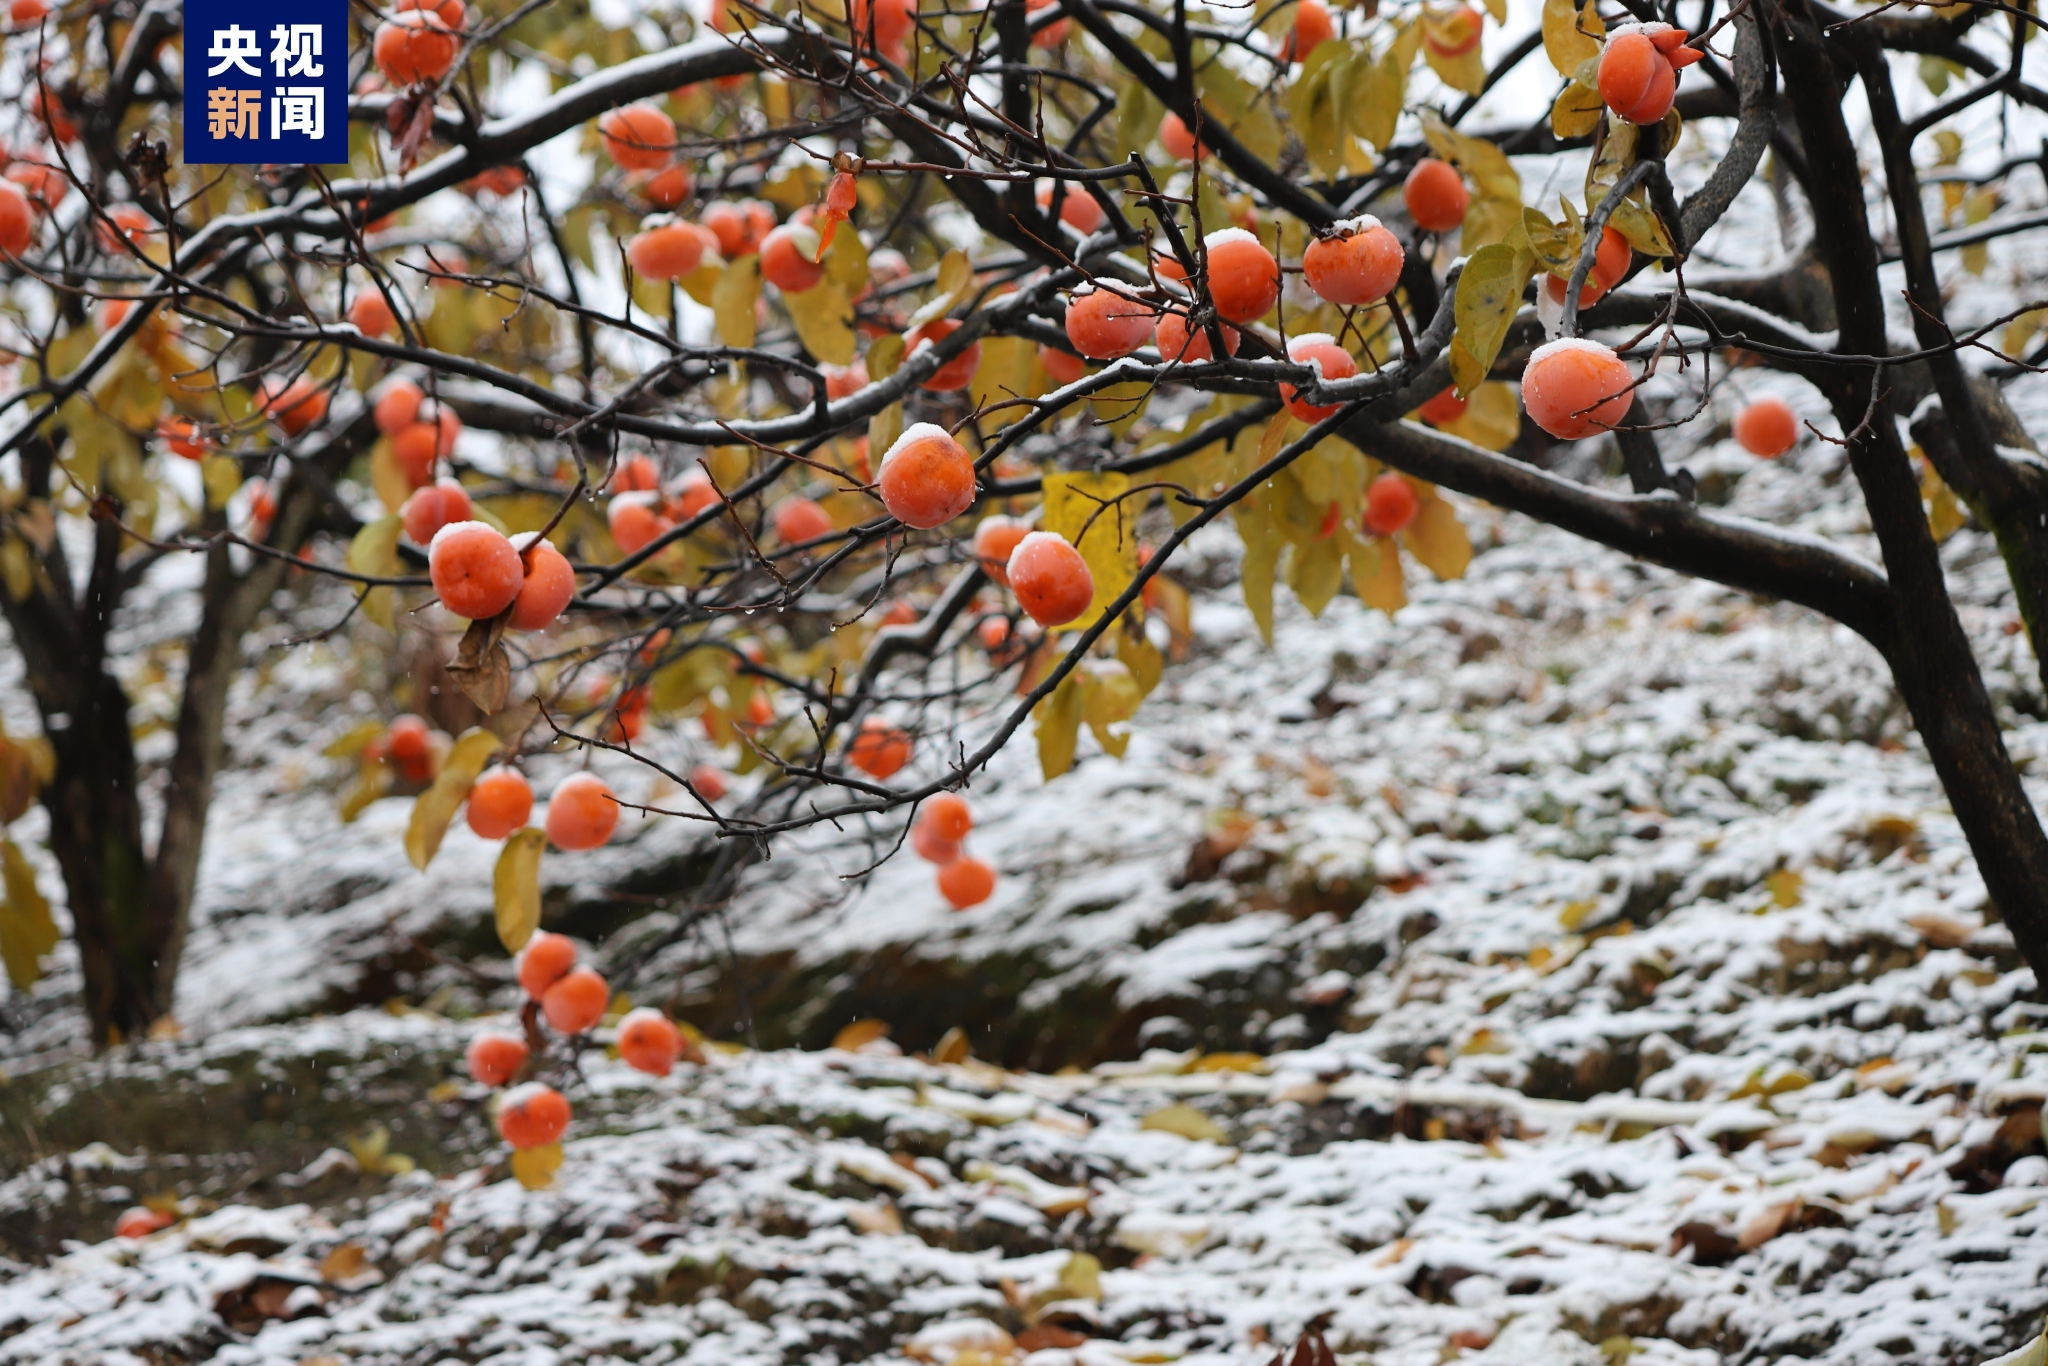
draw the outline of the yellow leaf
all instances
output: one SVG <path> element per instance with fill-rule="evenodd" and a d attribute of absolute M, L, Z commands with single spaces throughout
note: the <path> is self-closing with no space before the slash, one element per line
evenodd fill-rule
<path fill-rule="evenodd" d="M 397 545 L 402 529 L 402 518 L 392 515 L 367 524 L 352 538 L 347 557 L 348 568 L 354 572 L 382 577 L 396 576 L 400 568 Z M 380 586 L 363 590 L 363 611 L 369 618 L 387 629 L 393 626 L 391 589 Z"/>
<path fill-rule="evenodd" d="M 1586 0 L 1582 7 L 1574 0 L 1543 0 L 1541 23 L 1545 51 L 1560 77 L 1574 77 L 1583 63 L 1600 56 L 1605 28 L 1592 0 Z"/>
<path fill-rule="evenodd" d="M 1146 1116 L 1139 1127 L 1143 1130 L 1171 1133 L 1192 1141 L 1209 1141 L 1221 1144 L 1227 1140 L 1227 1134 L 1214 1120 L 1192 1105 L 1182 1103 L 1165 1107 Z"/>
<path fill-rule="evenodd" d="M 856 294 L 868 283 L 870 272 L 869 253 L 858 232 L 847 227 L 835 234 L 826 259 L 828 278 L 849 294 Z"/>
<path fill-rule="evenodd" d="M 393 782 L 391 769 L 382 763 L 370 763 L 362 766 L 355 780 L 342 794 L 338 805 L 339 817 L 344 824 L 351 823 L 368 807 L 388 792 Z"/>
<path fill-rule="evenodd" d="M 1291 120 L 1313 165 L 1332 179 L 1343 172 L 1350 132 L 1336 77 L 1347 70 L 1354 56 L 1351 47 L 1342 41 L 1324 41 L 1310 53 L 1286 95 Z"/>
<path fill-rule="evenodd" d="M 1493 142 L 1461 133 L 1449 127 L 1433 109 L 1425 109 L 1422 120 L 1423 135 L 1437 155 L 1455 164 L 1479 191 L 1475 198 L 1509 201 L 1515 205 L 1517 218 L 1522 198 L 1520 178 L 1507 156 Z"/>
<path fill-rule="evenodd" d="M 1119 439 L 1126 437 L 1147 408 L 1156 386 L 1148 382 L 1133 380 L 1107 386 L 1093 392 L 1088 399 L 1092 413 Z"/>
<path fill-rule="evenodd" d="M 544 1190 L 553 1184 L 554 1176 L 563 1164 L 564 1159 L 562 1145 L 557 1141 L 543 1146 L 514 1150 L 510 1160 L 510 1167 L 515 1178 L 527 1190 Z"/>
<path fill-rule="evenodd" d="M 1399 535 L 1404 548 L 1440 580 L 1448 581 L 1463 578 L 1472 557 L 1470 539 L 1449 504 L 1431 489 L 1424 492 L 1415 520 Z"/>
<path fill-rule="evenodd" d="M 952 297 L 964 293 L 973 284 L 973 273 L 971 260 L 967 252 L 957 247 L 948 251 L 941 261 L 937 274 L 937 287 L 941 295 Z"/>
<path fill-rule="evenodd" d="M 516 953 L 525 946 L 539 925 L 541 905 L 538 874 L 546 837 L 542 829 L 528 826 L 509 835 L 494 869 L 493 884 L 496 927 L 500 941 L 509 953 Z"/>
<path fill-rule="evenodd" d="M 1630 244 L 1634 250 L 1650 256 L 1669 257 L 1672 253 L 1668 235 L 1661 222 L 1650 208 L 1645 195 L 1633 195 L 1620 202 L 1608 221 Z"/>
<path fill-rule="evenodd" d="M 1390 617 L 1408 602 L 1398 551 L 1392 538 L 1377 537 L 1371 543 L 1361 543 L 1361 549 L 1372 554 L 1354 553 L 1350 561 L 1354 589 L 1367 606 L 1385 612 Z"/>
<path fill-rule="evenodd" d="M 1103 1294 L 1101 1280 L 1102 1264 L 1093 1254 L 1077 1251 L 1070 1254 L 1058 1277 L 1058 1299 L 1100 1301 Z"/>
<path fill-rule="evenodd" d="M 1399 53 L 1397 44 L 1368 65 L 1362 58 L 1355 59 L 1353 88 L 1346 99 L 1352 132 L 1383 151 L 1393 140 L 1404 103 L 1409 58 Z"/>
<path fill-rule="evenodd" d="M 2035 309 L 2023 314 L 2007 323 L 2000 348 L 2007 356 L 2018 357 L 2048 320 L 2048 310 Z M 9 570 L 9 592 L 13 591 L 12 570 Z"/>
<path fill-rule="evenodd" d="M 1129 731 L 1112 729 L 1128 721 L 1136 714 L 1143 695 L 1130 668 L 1119 660 L 1089 660 L 1080 668 L 1082 716 L 1105 752 L 1120 759 L 1128 747 L 1130 736 Z"/>
<path fill-rule="evenodd" d="M 1441 53 L 1433 46 L 1425 45 L 1425 59 L 1428 65 L 1447 86 L 1469 95 L 1478 95 L 1484 84 L 1487 72 L 1481 48 L 1476 46 L 1456 56 L 1448 56 Z M 1450 12 L 1455 15 L 1472 13 L 1461 7 Z M 1431 12 L 1425 9 L 1425 17 Z"/>
<path fill-rule="evenodd" d="M 1215 111 L 1219 121 L 1253 154 L 1270 163 L 1278 157 L 1283 141 L 1283 133 L 1262 87 L 1251 84 L 1227 64 L 1219 61 L 1201 64 L 1196 75 L 1197 93 L 1205 109 Z"/>
<path fill-rule="evenodd" d="M 1929 461 L 1923 461 L 1921 469 L 1921 494 L 1927 506 L 1930 529 L 1937 542 L 1944 541 L 1967 523 L 1968 515 Z"/>
<path fill-rule="evenodd" d="M 934 1062 L 944 1065 L 952 1065 L 967 1062 L 971 1056 L 971 1046 L 967 1033 L 958 1025 L 949 1028 L 934 1047 L 931 1056 Z"/>
<path fill-rule="evenodd" d="M 1053 473 L 1044 476 L 1041 526 L 1066 538 L 1081 554 L 1093 577 L 1095 595 L 1087 611 L 1060 630 L 1077 631 L 1092 626 L 1133 581 L 1137 564 L 1136 515 L 1138 501 L 1124 496 L 1130 488 L 1130 477 L 1120 472 L 1092 473 Z"/>
<path fill-rule="evenodd" d="M 695 271 L 678 282 L 685 293 L 701 306 L 710 307 L 714 304 L 716 287 L 723 275 L 725 262 L 716 256 L 708 253 Z"/>
<path fill-rule="evenodd" d="M 1052 781 L 1072 768 L 1076 752 L 1079 729 L 1083 719 L 1082 686 L 1078 674 L 1071 674 L 1033 708 L 1034 727 L 1044 781 Z"/>
<path fill-rule="evenodd" d="M 390 438 L 381 436 L 372 446 L 369 458 L 371 485 L 388 511 L 395 514 L 400 510 L 412 491 L 410 480 L 398 462 Z M 233 462 L 223 459 L 223 463 L 233 466 Z"/>
<path fill-rule="evenodd" d="M 1269 493 L 1248 498 L 1235 509 L 1236 524 L 1245 547 L 1240 569 L 1241 587 L 1247 608 L 1252 614 L 1266 644 L 1272 644 L 1274 615 L 1273 594 L 1278 557 L 1285 543 L 1273 525 L 1271 497 Z"/>
<path fill-rule="evenodd" d="M 1459 394 L 1470 396 L 1487 377 L 1517 311 L 1535 264 L 1535 254 L 1527 247 L 1498 243 L 1478 249 L 1467 261 L 1458 286 L 1454 310 L 1456 326 L 1450 351 L 1450 370 Z"/>
<path fill-rule="evenodd" d="M 32 556 L 27 543 L 19 537 L 9 535 L 0 544 L 0 581 L 4 581 L 5 590 L 12 601 L 19 602 L 26 600 L 34 585 L 34 576 Z"/>
<path fill-rule="evenodd" d="M 1469 397 L 1467 409 L 1458 419 L 1443 426 L 1442 430 L 1489 450 L 1503 451 L 1517 439 L 1520 430 L 1521 408 L 1517 388 L 1505 382 L 1487 381 L 1478 386 Z"/>
<path fill-rule="evenodd" d="M 893 376 L 900 367 L 906 351 L 904 339 L 901 335 L 892 334 L 877 339 L 869 346 L 865 360 L 865 367 L 871 381 L 885 380 Z"/>
<path fill-rule="evenodd" d="M 1334 534 L 1295 545 L 1291 551 L 1285 581 L 1313 618 L 1318 617 L 1341 587 L 1343 578 L 1343 553 L 1338 537 Z"/>
<path fill-rule="evenodd" d="M 852 324 L 852 311 L 843 288 L 832 280 L 827 280 L 800 294 L 785 296 L 784 302 L 802 344 L 815 358 L 828 365 L 843 366 L 849 364 L 856 354 L 855 337 Z"/>
<path fill-rule="evenodd" d="M 901 435 L 905 428 L 903 404 L 899 401 L 891 404 L 872 415 L 869 420 L 867 432 L 869 465 L 871 470 Z"/>
<path fill-rule="evenodd" d="M 1117 657 L 1129 669 L 1142 697 L 1154 690 L 1163 675 L 1164 659 L 1161 653 L 1141 631 L 1126 630 L 1118 638 Z"/>
<path fill-rule="evenodd" d="M 981 341 L 981 360 L 969 386 L 972 401 L 977 411 L 991 404 L 1031 394 L 1031 377 L 1037 357 L 1037 344 L 1024 337 L 994 336 Z M 996 409 L 990 416 L 999 425 L 1008 425 L 1029 410 L 1015 406 Z M 878 457 L 871 440 L 869 449 Z"/>
<path fill-rule="evenodd" d="M 632 280 L 631 298 L 634 305 L 651 317 L 664 320 L 670 315 L 672 296 L 670 280 L 635 276 Z"/>
<path fill-rule="evenodd" d="M 386 723 L 375 719 L 366 719 L 359 722 L 320 750 L 322 757 L 337 759 L 353 759 L 359 757 L 367 746 L 384 732 Z"/>
<path fill-rule="evenodd" d="M 224 508 L 243 482 L 239 464 L 231 458 L 215 455 L 206 458 L 202 463 L 201 474 L 208 507 L 215 510 Z M 380 441 L 380 445 L 388 447 L 388 441 Z"/>
<path fill-rule="evenodd" d="M 725 345 L 744 348 L 753 346 L 756 336 L 756 305 L 761 294 L 762 280 L 758 255 L 749 254 L 727 264 L 713 290 L 712 304 L 718 336 Z"/>
<path fill-rule="evenodd" d="M 457 739 L 431 786 L 416 799 L 404 841 L 408 858 L 417 869 L 424 870 L 434 858 L 449 826 L 479 775 L 502 745 L 497 736 L 480 728 L 472 728 Z"/>
<path fill-rule="evenodd" d="M 1565 86 L 1552 105 L 1550 119 L 1553 134 L 1561 140 L 1591 135 L 1598 126 L 1605 110 L 1604 101 L 1597 91 L 1574 82 Z"/>
<path fill-rule="evenodd" d="M 890 1024 L 879 1019 L 868 1018 L 856 1020 L 841 1028 L 835 1035 L 830 1047 L 842 1051 L 856 1051 L 867 1044 L 887 1037 L 891 1031 Z"/>
<path fill-rule="evenodd" d="M 48 904 L 39 890 L 33 868 L 12 840 L 0 840 L 0 879 L 4 879 L 6 902 L 0 906 L 0 959 L 15 990 L 25 991 L 41 977 L 41 958 L 57 946 L 59 935 Z"/>
<path fill-rule="evenodd" d="M 1248 1052 L 1220 1052 L 1204 1055 L 1196 1060 L 1188 1070 L 1196 1073 L 1211 1072 L 1253 1072 L 1262 1073 L 1269 1070 L 1268 1060 L 1261 1055 Z"/>
<path fill-rule="evenodd" d="M 1803 877 L 1797 870 L 1779 869 L 1768 874 L 1765 880 L 1774 904 L 1781 908 L 1791 908 L 1800 905 L 1803 895 Z"/>

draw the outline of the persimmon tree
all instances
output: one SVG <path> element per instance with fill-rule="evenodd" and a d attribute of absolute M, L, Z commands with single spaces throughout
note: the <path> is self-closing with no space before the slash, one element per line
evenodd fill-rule
<path fill-rule="evenodd" d="M 1996 540 L 2030 633 L 2048 615 L 2048 486 L 1999 385 L 2030 371 L 2034 304 L 1953 328 L 1942 285 L 1996 237 L 2041 231 L 2041 216 L 1995 210 L 2006 162 L 1970 175 L 1952 121 L 1979 104 L 2048 108 L 2022 67 L 2032 10 L 1997 4 L 1841 10 L 1815 0 L 1545 2 L 1539 31 L 1514 40 L 1504 5 L 1011 0 L 941 9 L 907 0 L 742 0 L 646 9 L 617 31 L 575 7 L 494 0 L 354 11 L 350 166 L 205 168 L 179 162 L 179 13 L 158 0 L 57 8 L 16 0 L 5 51 L 18 109 L 0 200 L 7 350 L 0 597 L 43 727 L 0 744 L 0 817 L 45 807 L 98 1045 L 141 1034 L 169 1012 L 234 686 L 252 668 L 251 633 L 276 614 L 321 614 L 329 646 L 385 650 L 397 632 L 438 644 L 451 683 L 433 717 L 369 716 L 330 751 L 359 765 L 343 816 L 388 793 L 416 798 L 405 852 L 424 868 L 455 818 L 504 845 L 494 892 L 508 950 L 535 936 L 543 850 L 604 844 L 624 807 L 706 825 L 719 850 L 690 905 L 714 906 L 778 835 L 829 820 L 930 859 L 955 906 L 987 899 L 997 874 L 967 851 L 973 811 L 955 794 L 1029 725 L 1048 780 L 1072 765 L 1083 728 L 1113 754 L 1189 628 L 1174 556 L 1206 525 L 1235 527 L 1244 600 L 1268 635 L 1281 584 L 1316 614 L 1344 587 L 1394 613 L 1414 572 L 1459 576 L 1472 553 L 1447 489 L 1733 589 L 1794 602 L 1853 628 L 1887 660 L 1993 897 L 2030 964 L 2048 969 L 2048 850 L 1945 582 L 1936 537 L 1969 516 Z M 1737 433 L 1759 455 L 1822 439 L 1845 447 L 1883 563 L 1818 537 L 1704 509 L 1664 454 L 1737 357 L 1810 383 L 1836 419 L 1824 436 L 1761 404 Z M 537 1076 L 548 1034 L 589 1030 L 613 986 L 554 951 L 529 974 L 525 1037 L 493 1036 L 470 1063 L 492 1085 Z M 1757 179 L 1767 153 L 1781 194 L 1806 205 L 1809 240 L 1773 273 L 1703 272 L 1693 250 Z M 169 759 L 144 766 L 117 620 L 138 611 L 186 614 Z M 55 936 L 26 860 L 7 843 L 0 947 L 21 984 Z M 555 785 L 538 826 L 530 767 L 577 751 L 626 754 L 647 774 L 631 793 L 584 772 Z M 501 1114 L 521 1149 L 546 1150 L 568 1120 L 555 1092 L 521 1091 Z M 1474 127 L 1481 94 L 1508 77 L 1556 91 L 1538 118 Z M 1619 482 L 1546 469 L 1548 438 L 1612 443 Z M 703 735 L 723 759 L 678 772 L 647 744 L 665 728 Z M 625 1045 L 659 1071 L 688 1044 L 641 1018 Z M 1542 155 L 1566 170 L 1536 197 L 1510 157 Z M 1903 263 L 1906 307 L 1889 309 L 1882 265 Z M 588 177 L 537 176 L 580 147 Z M 1901 107 L 1900 76 L 1943 88 Z"/>

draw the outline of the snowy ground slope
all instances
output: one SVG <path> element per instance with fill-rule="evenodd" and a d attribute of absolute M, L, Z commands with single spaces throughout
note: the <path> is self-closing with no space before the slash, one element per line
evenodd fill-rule
<path fill-rule="evenodd" d="M 0 1362 L 71 1363 L 890 1362 L 1096 1366 L 1174 1360 L 1255 1365 L 1321 1315 L 1347 1364 L 1839 1362 L 1975 1363 L 2022 1343 L 2048 1313 L 2048 1163 L 2039 1134 L 2048 1063 L 2036 982 L 2012 952 L 1879 661 L 1858 640 L 1806 613 L 1678 580 L 1548 529 L 1470 509 L 1482 553 L 1460 584 L 1410 583 L 1416 602 L 1391 623 L 1340 597 L 1317 622 L 1285 600 L 1270 649 L 1226 588 L 1199 606 L 1199 646 L 1140 711 L 1129 755 L 1042 784 L 1027 736 L 974 781 L 975 851 L 1003 869 L 994 900 L 956 916 L 907 855 L 850 884 L 894 830 L 820 831 L 781 843 L 718 925 L 664 949 L 632 987 L 727 1036 L 819 1042 L 856 1015 L 882 1016 L 911 1049 L 960 1024 L 981 1054 L 1035 1069 L 935 1068 L 884 1053 L 744 1051 L 652 1083 L 591 1052 L 571 1093 L 580 1113 L 555 1190 L 523 1192 L 487 1146 L 480 1088 L 431 1093 L 474 1027 L 422 1014 L 304 1014 L 394 995 L 456 1013 L 508 1007 L 501 954 L 445 963 L 486 925 L 491 848 L 457 828 L 428 876 L 404 866 L 402 801 L 339 828 L 316 746 L 383 703 L 313 651 L 294 652 L 237 711 L 237 763 L 217 805 L 177 1013 L 189 1036 L 65 1073 L 49 1106 L 118 1082 L 201 1091 L 252 1066 L 331 1065 L 319 1124 L 384 1123 L 434 1171 L 349 1183 L 332 1157 L 254 1188 L 217 1160 L 176 1182 L 196 1218 L 137 1246 L 95 1241 L 37 1265 L 0 1263 Z M 1759 464 L 1722 439 L 1737 402 L 1773 390 L 1832 432 L 1812 391 L 1746 370 L 1667 449 L 1733 510 L 1874 553 L 1837 451 L 1814 441 L 1780 464 Z M 1986 539 L 1966 530 L 1944 548 L 1968 625 L 2030 773 L 2048 750 L 2039 677 Z M 632 914 L 602 966 L 670 927 L 646 870 L 679 867 L 696 844 L 687 827 L 649 823 L 599 854 L 548 858 L 552 906 Z M 81 1145 L 0 1174 L 0 1219 L 89 1204 L 93 1239 L 144 1186 L 139 1139 L 124 1153 Z M 23 1074 L 77 1046 L 68 946 L 0 1058 Z M 1761 194 L 1705 244 L 1716 265 L 1757 267 L 1782 247 Z M 2022 242 L 1956 297 L 1961 322 L 1998 315 L 2039 269 Z M 1138 1125 L 1169 1105 L 1195 1104 L 1217 1128 L 1208 1139 Z M 1266 1054 L 1263 1073 L 1196 1071 L 1195 1048 Z M 1190 571 L 1228 580 L 1229 538 L 1202 540 Z M 1576 190 L 1577 168 L 1523 160 L 1526 183 Z M 2026 380 L 2012 398 L 2039 432 L 2048 382 Z M 672 767 L 704 758 L 688 735 L 655 740 Z"/>
<path fill-rule="evenodd" d="M 1048 1341 L 1067 1343 L 1029 1366 L 1252 1361 L 1321 1314 L 1340 1353 L 1379 1363 L 1438 1363 L 1452 1347 L 1474 1362 L 1978 1361 L 2033 1331 L 2044 1305 L 2043 1187 L 2026 1183 L 1969 1194 L 1953 1169 L 2000 1122 L 1927 1083 L 2019 1071 L 2003 1092 L 2038 1102 L 2048 1074 L 2041 1035 L 1969 1046 L 1906 1077 L 1847 1078 L 1758 1101 L 1527 1107 L 1478 1086 L 1347 1083 L 1338 1051 L 1280 1057 L 1275 1074 L 1033 1078 L 841 1052 L 728 1055 L 652 1083 L 593 1053 L 585 1063 L 612 1132 L 575 1139 L 555 1191 L 528 1194 L 496 1167 L 447 1180 L 402 1176 L 355 1217 L 231 1205 L 139 1244 L 98 1243 L 0 1285 L 0 1361 L 64 1364 L 206 1359 L 222 1363 L 669 1362 L 766 1363 L 892 1361 L 971 1334 L 992 1362 Z M 461 1043 L 456 1026 L 367 1015 L 340 1021 L 362 1048 Z M 1140 1127 L 1142 1117 L 1194 1098 L 1219 1126 L 1211 1138 Z M 266 1027 L 215 1041 L 215 1048 L 294 1048 L 294 1031 Z M 1364 1114 L 1375 1136 L 1331 1139 L 1325 1125 Z M 2048 1161 L 2032 1156 L 2010 1173 L 2019 1183 L 2048 1180 Z M 1407 1126 L 1470 1126 L 1467 1137 L 1407 1138 Z M 61 1178 L 63 1158 L 26 1177 Z"/>
<path fill-rule="evenodd" d="M 267 1213 L 232 1204 L 138 1246 L 85 1245 L 0 1285 L 0 1362 L 885 1362 L 983 1336 L 981 1366 L 1038 1326 L 1038 1366 L 1166 1359 L 1252 1363 L 1321 1314 L 1339 1351 L 1378 1363 L 1494 1362 L 1983 1361 L 2036 1332 L 2048 1305 L 2040 1103 L 2048 1091 L 2048 1035 L 2034 1033 L 2033 981 L 1994 922 L 1940 793 L 1869 650 L 1809 615 L 1648 572 L 1563 536 L 1472 510 L 1484 551 L 1463 583 L 1426 586 L 1392 624 L 1340 598 L 1318 623 L 1287 607 L 1270 651 L 1228 599 L 1203 609 L 1202 648 L 1141 711 L 1131 755 L 1043 785 L 1025 746 L 974 787 L 977 849 L 1005 872 L 998 897 L 964 916 L 942 910 L 926 867 L 902 858 L 847 890 L 867 848 L 848 833 L 784 843 L 731 916 L 743 966 L 794 958 L 830 968 L 812 1009 L 828 1031 L 858 1012 L 929 1024 L 972 1019 L 974 995 L 865 997 L 830 974 L 881 957 L 909 984 L 923 965 L 1033 961 L 1020 1012 L 1107 992 L 1101 1051 L 1127 1060 L 1146 1045 L 1256 1048 L 1266 1073 L 1188 1071 L 1187 1053 L 1070 1076 L 928 1066 L 885 1054 L 742 1052 L 652 1083 L 591 1052 L 573 1093 L 581 1116 L 555 1191 L 524 1193 L 480 1145 L 359 1200 L 323 1200 L 318 1164 Z M 392 880 L 397 824 L 382 810 L 328 849 L 381 880 L 322 916 L 214 915 L 199 941 L 187 1022 L 198 1038 L 81 1070 L 68 1086 L 159 1068 L 164 1087 L 225 1072 L 239 1056 L 455 1054 L 473 1026 L 365 1012 L 319 1021 L 225 1028 L 288 979 L 234 983 L 221 966 L 256 950 L 314 963 L 392 916 L 472 917 L 463 887 L 486 854 L 453 839 L 434 880 Z M 1947 549 L 2000 698 L 2037 712 L 2039 687 L 1982 543 L 1965 531 Z M 1824 450 L 1763 467 L 1713 449 L 1737 477 L 1733 503 L 1859 539 Z M 33 1208 L 67 1183 L 107 1191 L 109 1154 L 47 1158 L 0 1187 L 0 1208 Z M 277 886 L 299 901 L 318 879 L 261 863 L 268 836 L 250 828 L 215 908 Z M 638 985 L 709 994 L 717 963 L 685 940 Z M 1138 1127 L 1146 1115 L 1191 1102 L 1219 1126 L 1211 1140 Z M 600 884 L 666 846 L 631 847 L 556 874 Z M 481 1089 L 436 1101 L 480 1131 Z M 2038 754 L 2043 729 L 2017 714 L 2015 748 Z M 408 1102 L 365 1089 L 364 1122 Z M 355 1271 L 322 1260 L 344 1243 L 367 1254 Z"/>

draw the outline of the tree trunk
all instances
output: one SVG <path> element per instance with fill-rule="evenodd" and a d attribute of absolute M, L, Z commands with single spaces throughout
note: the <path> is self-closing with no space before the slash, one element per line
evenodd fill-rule
<path fill-rule="evenodd" d="M 1872 641 L 1883 652 L 1939 775 L 1993 902 L 2040 981 L 2048 982 L 2048 838 L 2014 768 L 1972 648 L 1951 600 L 1914 474 L 1883 387 L 1883 373 L 1845 367 L 1841 379 L 1824 386 L 1842 428 L 1898 605 L 1895 630 Z M 1887 345 L 1877 252 L 1862 210 L 1861 167 L 1840 105 L 1844 94 L 1821 30 L 1802 2 L 1777 29 L 1780 56 L 1812 172 L 1822 192 L 1858 207 L 1854 213 L 1815 209 L 1817 241 L 1832 278 L 1842 349 L 1851 354 L 1885 354 Z"/>
<path fill-rule="evenodd" d="M 56 773 L 41 797 L 50 819 L 50 843 L 63 874 L 84 980 L 84 999 L 96 1048 L 141 1036 L 169 1007 L 175 962 L 166 958 L 169 928 L 150 906 L 135 758 L 130 736 L 128 700 L 115 679 L 103 673 L 78 680 L 68 712 L 44 710 L 45 730 L 56 756 Z"/>

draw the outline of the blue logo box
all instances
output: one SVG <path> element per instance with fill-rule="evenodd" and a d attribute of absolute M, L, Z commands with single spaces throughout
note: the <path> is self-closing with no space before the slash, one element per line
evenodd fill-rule
<path fill-rule="evenodd" d="M 347 109 L 348 36 L 346 0 L 297 0 L 289 5 L 266 0 L 184 0 L 184 163 L 190 165 L 251 164 L 338 164 L 348 162 Z"/>

